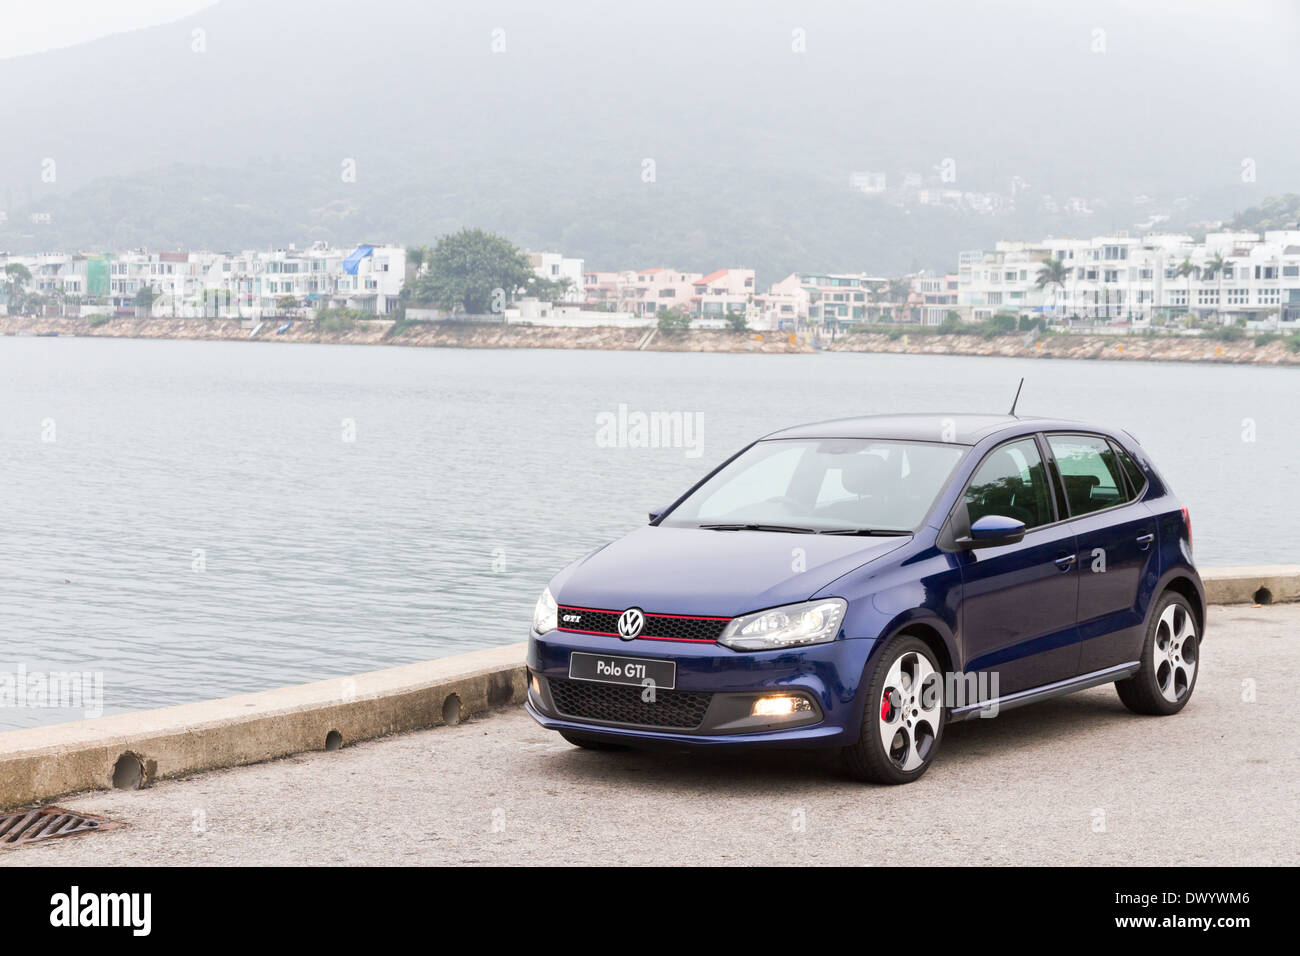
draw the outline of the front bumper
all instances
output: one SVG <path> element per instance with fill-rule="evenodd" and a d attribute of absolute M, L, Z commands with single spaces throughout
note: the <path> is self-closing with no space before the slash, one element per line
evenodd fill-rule
<path fill-rule="evenodd" d="M 690 644 L 640 639 L 629 641 L 603 636 L 554 631 L 542 636 L 530 631 L 527 659 L 531 679 L 526 710 L 545 728 L 641 746 L 724 747 L 836 747 L 856 742 L 861 728 L 861 706 L 858 691 L 874 641 L 846 639 L 798 648 L 761 652 L 739 652 L 718 644 Z M 549 687 L 552 680 L 569 682 L 570 654 L 574 651 L 673 661 L 676 665 L 675 689 L 661 694 L 688 693 L 710 695 L 706 713 L 696 727 L 666 727 L 573 715 L 557 705 Z M 753 699 L 777 693 L 803 697 L 813 705 L 810 711 L 787 718 L 748 718 Z"/>

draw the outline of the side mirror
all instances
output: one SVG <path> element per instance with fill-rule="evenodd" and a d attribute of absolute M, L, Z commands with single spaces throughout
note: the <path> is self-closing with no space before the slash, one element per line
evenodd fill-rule
<path fill-rule="evenodd" d="M 1017 543 L 1023 539 L 1026 530 L 1023 522 L 1009 517 L 998 515 L 987 515 L 972 523 L 968 537 L 958 539 L 957 543 L 966 549 L 973 549 L 999 546 Z"/>

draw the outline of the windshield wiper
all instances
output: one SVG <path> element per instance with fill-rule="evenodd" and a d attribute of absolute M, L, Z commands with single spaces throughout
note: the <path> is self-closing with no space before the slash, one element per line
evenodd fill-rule
<path fill-rule="evenodd" d="M 738 524 L 705 524 L 698 526 L 702 529 L 726 531 L 741 530 L 799 533 L 809 534 L 816 533 L 815 529 L 800 527 L 751 523 L 742 523 Z"/>
<path fill-rule="evenodd" d="M 832 535 L 859 536 L 903 536 L 912 534 L 912 531 L 896 529 L 851 528 L 847 529 L 836 529 L 823 531 L 818 533 Z"/>

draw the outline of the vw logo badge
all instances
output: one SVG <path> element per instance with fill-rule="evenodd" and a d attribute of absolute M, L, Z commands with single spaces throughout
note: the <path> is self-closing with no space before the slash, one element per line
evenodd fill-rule
<path fill-rule="evenodd" d="M 618 630 L 620 637 L 624 640 L 631 640 L 639 636 L 644 626 L 644 613 L 638 608 L 633 607 L 626 610 L 621 614 L 618 620 Z"/>

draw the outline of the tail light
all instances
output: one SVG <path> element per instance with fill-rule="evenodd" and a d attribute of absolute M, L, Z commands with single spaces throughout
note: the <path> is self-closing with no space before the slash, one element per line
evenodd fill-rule
<path fill-rule="evenodd" d="M 1184 507 L 1181 510 L 1186 530 L 1188 542 L 1188 548 L 1190 552 L 1192 549 L 1192 528 L 1188 508 Z"/>

